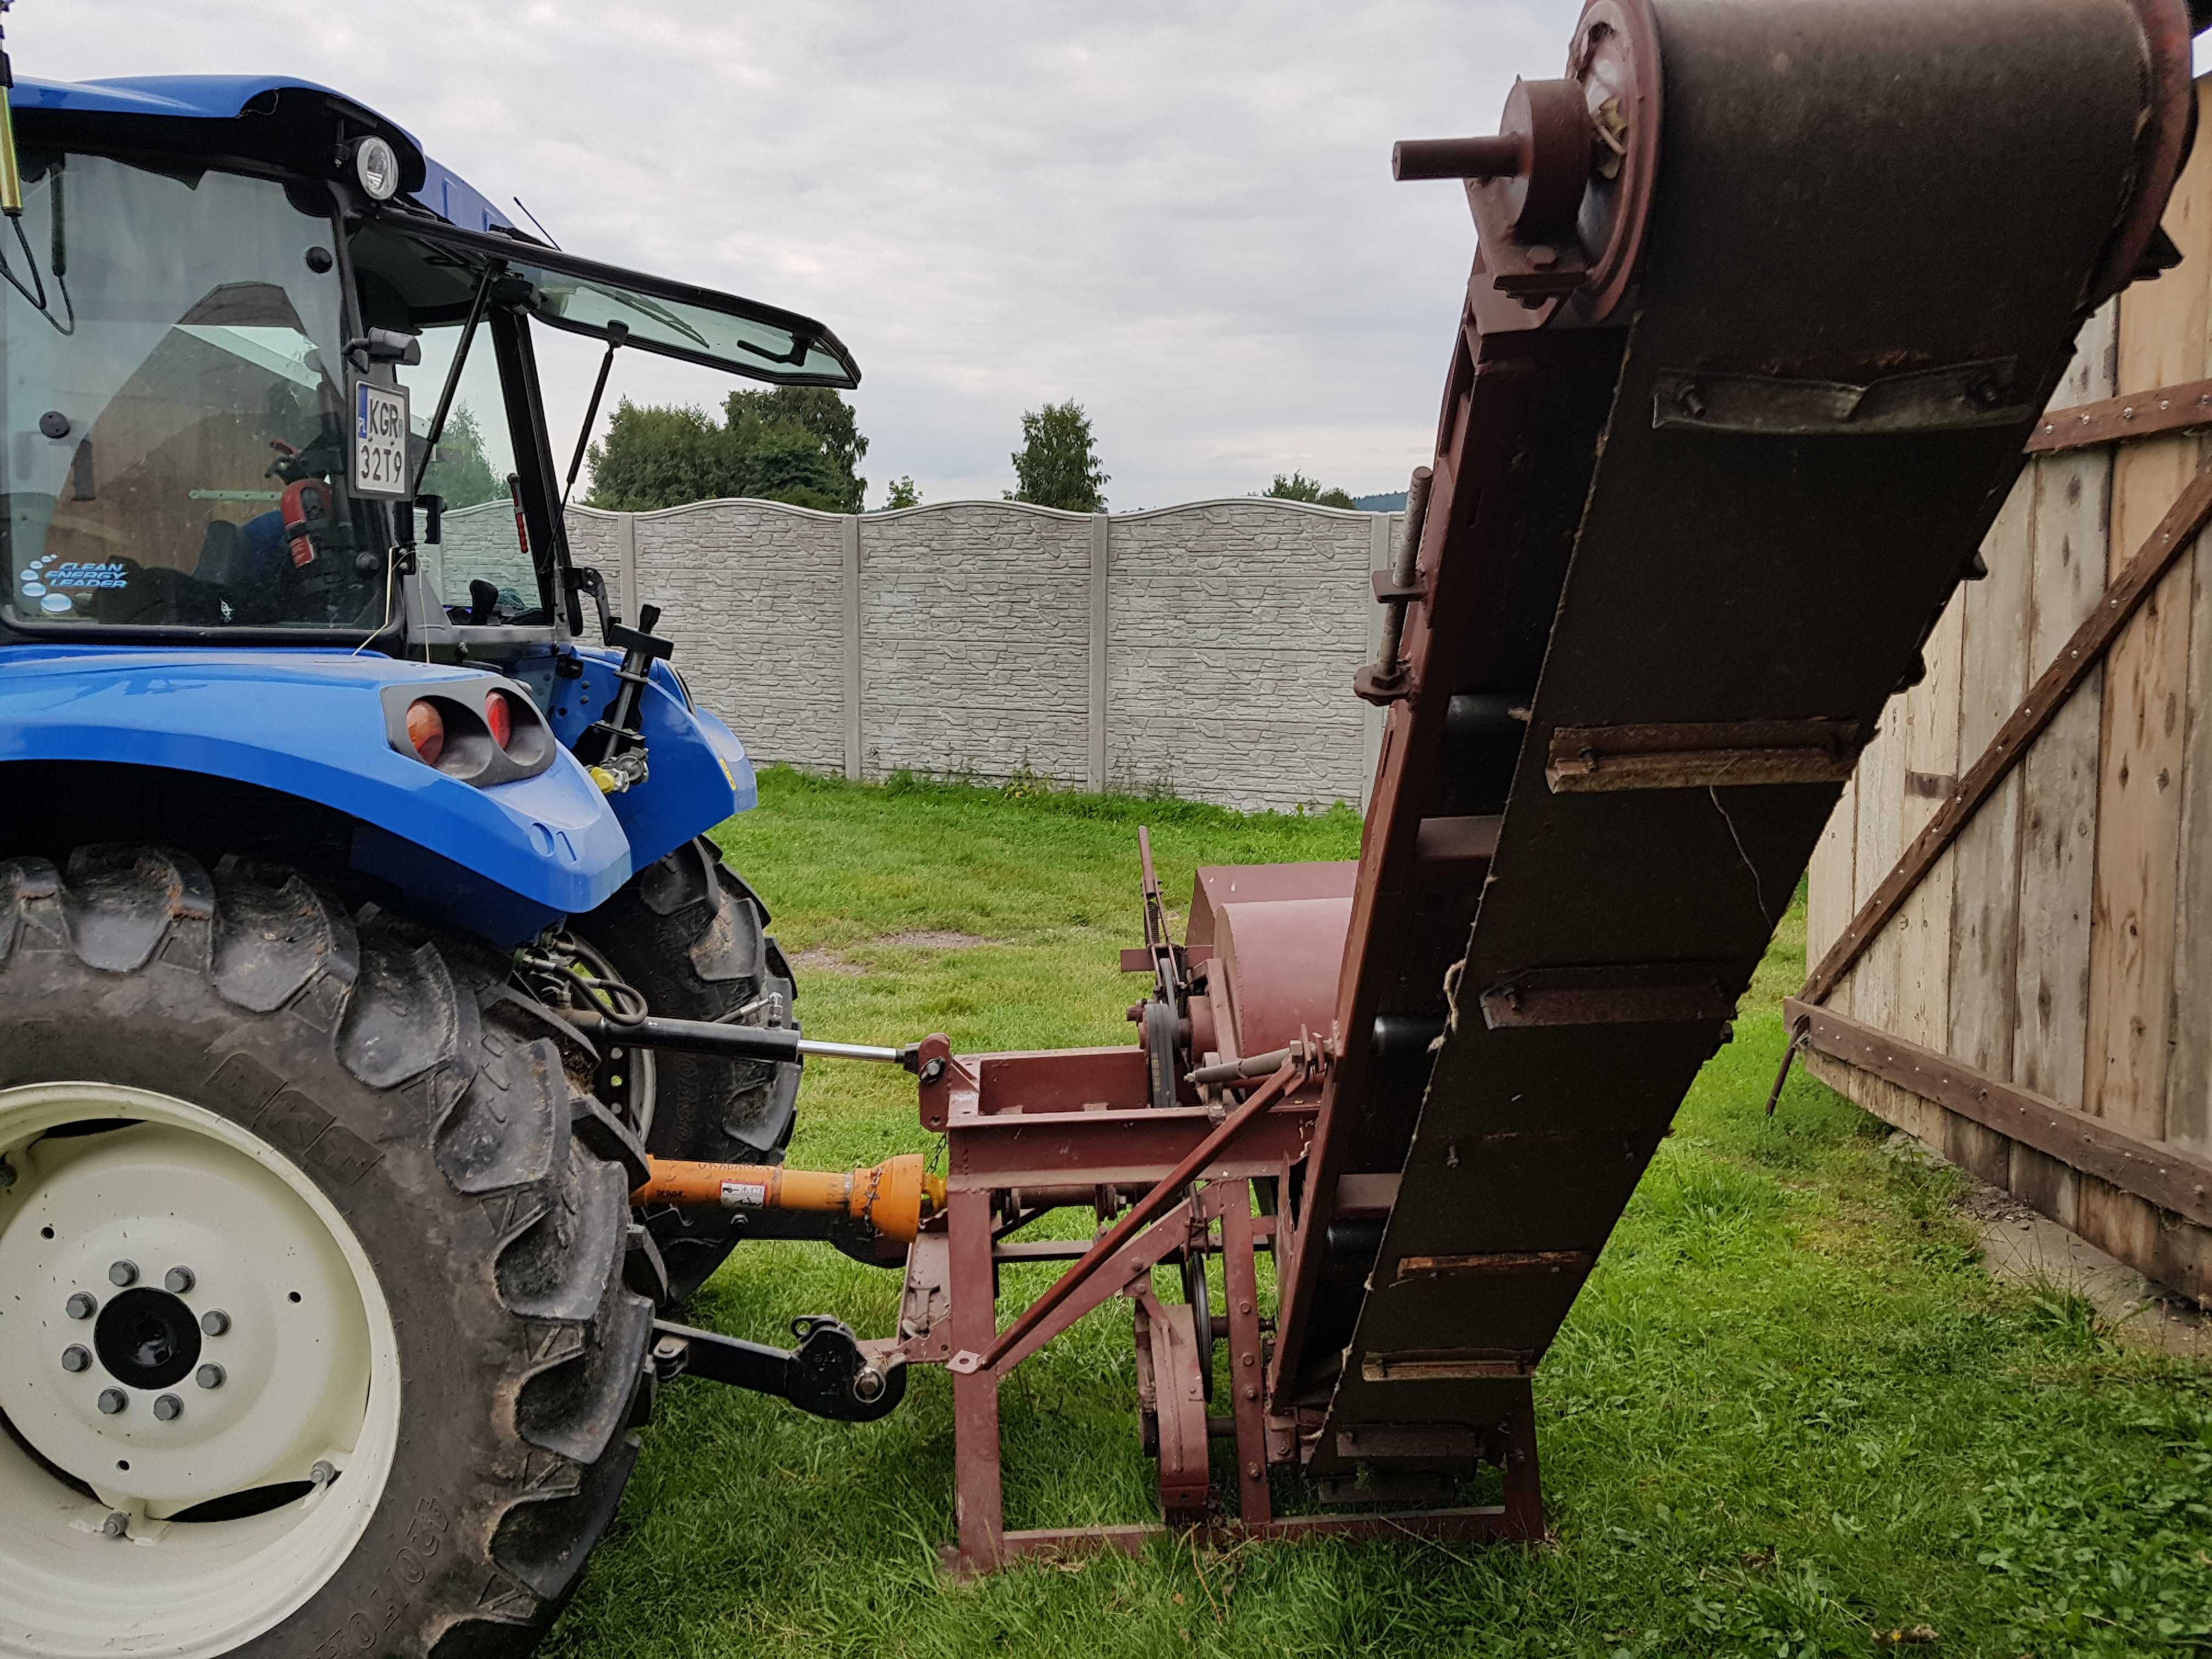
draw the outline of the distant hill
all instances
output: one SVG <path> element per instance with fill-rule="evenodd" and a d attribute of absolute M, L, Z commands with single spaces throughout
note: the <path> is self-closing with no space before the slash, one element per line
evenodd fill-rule
<path fill-rule="evenodd" d="M 1407 492 L 1402 490 L 1395 492 L 1355 497 L 1353 504 L 1356 510 L 1375 513 L 1392 513 L 1403 511 L 1407 506 Z"/>

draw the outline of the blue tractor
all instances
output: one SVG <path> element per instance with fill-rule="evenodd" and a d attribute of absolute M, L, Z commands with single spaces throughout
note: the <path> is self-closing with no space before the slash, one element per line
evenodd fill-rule
<path fill-rule="evenodd" d="M 852 387 L 854 359 L 821 324 L 771 306 L 577 258 L 524 233 L 386 117 L 325 88 L 284 79 L 198 77 L 15 86 L 13 153 L 0 155 L 0 1656 L 482 1655 L 527 1651 L 562 1604 L 617 1504 L 651 1400 L 653 1328 L 731 1249 L 725 1222 L 631 1205 L 653 1157 L 763 1166 L 781 1160 L 799 1080 L 792 976 L 761 903 L 704 833 L 757 799 L 744 748 L 685 688 L 654 613 L 573 558 L 562 510 L 578 465 L 556 461 L 533 353 L 550 329 L 787 387 Z M 646 1013 L 732 1033 L 723 1046 L 625 1051 L 621 1030 Z"/>

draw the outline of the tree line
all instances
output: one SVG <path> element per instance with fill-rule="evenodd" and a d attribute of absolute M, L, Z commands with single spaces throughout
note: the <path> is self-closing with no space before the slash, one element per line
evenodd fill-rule
<path fill-rule="evenodd" d="M 617 404 L 603 439 L 589 449 L 592 480 L 586 504 L 611 511 L 648 511 L 702 501 L 742 498 L 775 501 L 829 513 L 865 512 L 868 480 L 857 471 L 870 449 L 852 409 L 836 391 L 818 387 L 775 387 L 731 392 L 718 416 L 696 406 Z M 1009 455 L 1016 483 L 1003 499 L 1081 513 L 1104 512 L 1108 483 L 1091 419 L 1082 405 L 1071 399 L 1023 414 L 1020 447 Z M 464 405 L 449 419 L 425 483 L 455 507 L 487 500 L 504 492 L 504 483 L 494 477 L 474 413 Z M 1353 497 L 1296 471 L 1276 475 L 1261 495 L 1352 508 Z M 887 483 L 882 511 L 921 505 L 921 496 L 910 476 Z"/>

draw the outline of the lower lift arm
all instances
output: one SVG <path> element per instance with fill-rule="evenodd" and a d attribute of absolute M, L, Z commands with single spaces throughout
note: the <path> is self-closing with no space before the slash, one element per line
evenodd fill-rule
<path fill-rule="evenodd" d="M 633 1205 L 721 1212 L 764 1234 L 825 1238 L 848 1248 L 864 1242 L 878 1260 L 902 1260 L 926 1220 L 945 1208 L 945 1179 L 928 1172 L 921 1155 L 908 1153 L 871 1167 L 836 1173 L 650 1158 L 647 1180 L 630 1194 Z M 817 1416 L 848 1421 L 872 1421 L 896 1409 L 906 1390 L 905 1364 L 877 1361 L 841 1321 L 809 1315 L 792 1322 L 798 1347 L 787 1351 L 665 1321 L 656 1322 L 653 1364 L 663 1380 L 685 1373 L 781 1398 Z M 917 1047 L 896 1048 L 810 1042 L 791 1029 L 634 1017 L 616 1018 L 593 1010 L 564 1010 L 562 1015 L 588 1036 L 633 1048 L 665 1048 L 776 1062 L 808 1056 L 870 1060 L 919 1069 Z"/>

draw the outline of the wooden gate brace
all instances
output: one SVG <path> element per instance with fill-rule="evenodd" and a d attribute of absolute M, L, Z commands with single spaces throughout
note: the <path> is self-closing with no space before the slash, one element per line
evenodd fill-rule
<path fill-rule="evenodd" d="M 2183 553 L 2212 520 L 2212 471 L 2199 471 L 2118 579 L 1998 730 L 1987 747 L 1871 895 L 1807 980 L 1800 995 L 1805 1004 L 1823 1003 L 1867 946 L 1912 893 L 1983 803 L 2014 767 Z"/>

